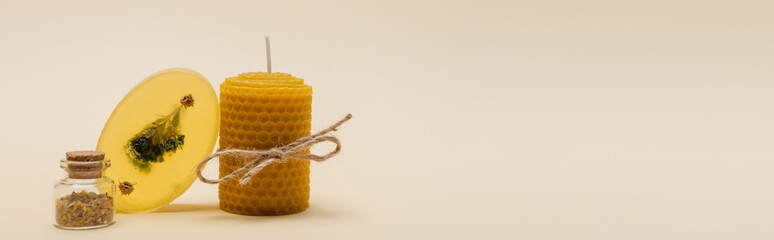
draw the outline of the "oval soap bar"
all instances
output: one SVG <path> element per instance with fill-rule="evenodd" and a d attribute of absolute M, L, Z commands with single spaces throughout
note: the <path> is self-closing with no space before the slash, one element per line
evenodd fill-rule
<path fill-rule="evenodd" d="M 212 85 L 201 74 L 189 69 L 176 68 L 163 70 L 148 77 L 128 93 L 115 109 L 108 120 L 102 132 L 96 149 L 105 152 L 113 165 L 106 170 L 106 176 L 114 180 L 120 188 L 115 198 L 115 208 L 120 211 L 129 213 L 154 211 L 170 203 L 188 189 L 196 178 L 194 168 L 205 157 L 212 153 L 217 140 L 219 125 L 219 108 L 218 99 Z"/>

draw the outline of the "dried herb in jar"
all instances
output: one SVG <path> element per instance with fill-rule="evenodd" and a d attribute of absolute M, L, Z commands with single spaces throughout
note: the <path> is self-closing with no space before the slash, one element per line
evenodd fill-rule
<path fill-rule="evenodd" d="M 102 225 L 112 222 L 113 216 L 113 198 L 106 193 L 100 194 L 92 192 L 81 191 L 77 193 L 76 192 L 56 199 L 56 221 L 59 226 L 68 227 L 84 227 Z"/>

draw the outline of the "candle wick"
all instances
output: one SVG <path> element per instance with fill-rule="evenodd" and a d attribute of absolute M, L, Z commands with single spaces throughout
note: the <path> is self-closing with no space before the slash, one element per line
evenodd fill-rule
<path fill-rule="evenodd" d="M 265 36 L 266 53 L 267 63 L 267 73 L 270 74 L 272 73 L 271 66 L 271 59 L 270 42 L 270 38 L 268 34 L 266 35 Z"/>

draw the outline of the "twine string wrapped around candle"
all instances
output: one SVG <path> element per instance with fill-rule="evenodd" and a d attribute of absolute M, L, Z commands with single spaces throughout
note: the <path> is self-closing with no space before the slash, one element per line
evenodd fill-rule
<path fill-rule="evenodd" d="M 257 150 L 229 149 L 218 151 L 207 157 L 197 165 L 196 170 L 199 179 L 205 183 L 214 184 L 230 180 L 235 178 L 242 173 L 247 172 L 238 182 L 242 185 L 247 184 L 253 176 L 260 172 L 265 167 L 274 162 L 283 162 L 290 158 L 297 159 L 318 161 L 319 162 L 324 161 L 338 154 L 341 149 L 341 144 L 338 138 L 326 134 L 336 130 L 342 124 L 353 117 L 349 113 L 346 117 L 329 127 L 315 134 L 297 140 L 286 145 L 265 150 Z M 219 179 L 208 179 L 203 176 L 202 171 L 205 164 L 211 160 L 222 156 L 240 158 L 251 159 L 251 161 L 227 175 Z M 331 142 L 336 144 L 336 148 L 332 151 L 324 155 L 306 154 L 300 153 L 321 142 Z"/>

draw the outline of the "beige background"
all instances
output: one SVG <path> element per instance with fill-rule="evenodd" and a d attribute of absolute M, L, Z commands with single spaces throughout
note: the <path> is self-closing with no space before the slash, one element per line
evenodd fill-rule
<path fill-rule="evenodd" d="M 385 1 L 243 1 L 125 1 L 110 4 L 99 1 L 0 1 L 0 95 L 2 163 L 0 203 L 0 231 L 4 239 L 67 239 L 116 238 L 169 239 L 231 237 L 241 239 L 597 239 L 774 239 L 774 161 L 774 112 L 771 107 L 774 100 L 774 1 Z M 57 162 L 66 151 L 94 148 L 101 129 L 115 105 L 143 77 L 167 67 L 187 67 L 202 73 L 217 87 L 225 78 L 241 72 L 265 70 L 263 34 L 272 34 L 274 69 L 304 77 L 315 89 L 313 129 L 321 129 L 350 111 L 356 117 L 339 132 L 345 151 L 330 162 L 313 164 L 311 208 L 301 214 L 277 217 L 244 217 L 217 210 L 217 187 L 198 182 L 161 213 L 118 215 L 114 227 L 84 232 L 64 231 L 52 227 L 52 186 L 62 174 Z M 214 176 L 218 169 L 212 164 L 207 173 Z M 316 152 L 326 151 L 330 145 L 313 148 Z"/>

